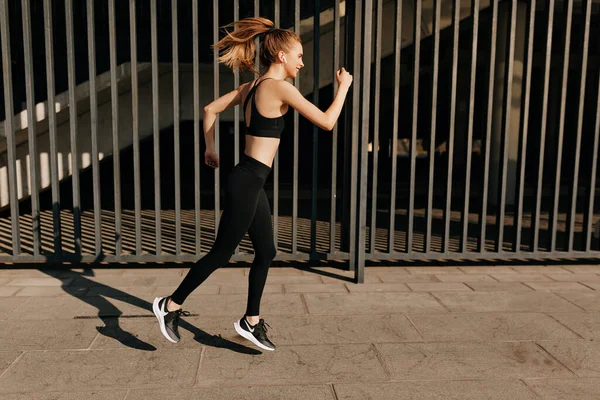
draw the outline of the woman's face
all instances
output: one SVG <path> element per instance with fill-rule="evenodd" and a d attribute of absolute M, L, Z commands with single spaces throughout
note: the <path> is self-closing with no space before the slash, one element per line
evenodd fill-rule
<path fill-rule="evenodd" d="M 295 78 L 298 74 L 299 70 L 305 66 L 302 60 L 303 56 L 303 48 L 300 42 L 295 42 L 291 48 L 289 52 L 284 54 L 285 60 L 288 62 L 283 64 L 287 74 L 288 78 Z"/>

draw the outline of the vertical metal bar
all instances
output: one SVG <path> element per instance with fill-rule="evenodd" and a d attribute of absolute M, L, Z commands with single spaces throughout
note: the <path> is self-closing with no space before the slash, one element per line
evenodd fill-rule
<path fill-rule="evenodd" d="M 274 158 L 273 170 L 274 178 L 273 205 L 273 230 L 274 244 L 276 250 L 278 247 L 278 239 L 279 217 L 279 153 L 278 148 Z M 281 13 L 280 0 L 275 0 L 274 19 L 274 23 L 276 27 L 280 27 L 280 15 Z"/>
<path fill-rule="evenodd" d="M 293 143 L 294 141 L 293 149 L 293 191 L 292 198 L 293 196 L 292 213 L 292 254 L 297 254 L 298 219 L 298 164 L 299 160 L 298 156 L 299 136 L 299 113 L 294 109 L 294 126 Z M 300 0 L 295 0 L 294 26 L 294 30 L 296 34 L 300 35 Z M 300 78 L 298 74 L 294 81 L 295 88 L 299 90 L 300 84 Z"/>
<path fill-rule="evenodd" d="M 414 224 L 415 171 L 416 167 L 416 147 L 418 124 L 418 113 L 419 109 L 418 105 L 419 97 L 419 79 L 420 57 L 421 35 L 422 5 L 422 1 L 416 1 L 414 16 L 414 51 L 413 78 L 412 123 L 410 159 L 410 176 L 408 221 L 407 244 L 407 251 L 410 255 L 413 251 L 412 248 Z"/>
<path fill-rule="evenodd" d="M 479 250 L 482 253 L 486 252 L 485 244 L 486 240 L 487 209 L 488 197 L 488 188 L 490 157 L 491 132 L 493 123 L 494 88 L 497 39 L 498 15 L 498 0 L 493 0 L 491 36 L 490 61 L 488 90 L 487 121 L 485 147 L 484 164 L 482 205 L 481 212 L 481 226 Z"/>
<path fill-rule="evenodd" d="M 596 173 L 598 162 L 598 146 L 600 134 L 600 73 L 599 75 L 599 82 L 597 100 L 597 108 L 595 129 L 593 147 L 592 164 L 590 185 L 588 205 L 587 228 L 585 252 L 589 252 L 591 248 L 591 240 L 593 233 L 592 227 L 596 184 Z"/>
<path fill-rule="evenodd" d="M 90 91 L 90 114 L 92 158 L 92 169 L 94 208 L 94 216 L 95 254 L 99 256 L 102 252 L 102 241 L 101 230 L 102 226 L 101 211 L 100 178 L 97 127 L 98 129 L 98 111 L 96 81 L 96 50 L 95 41 L 94 0 L 87 0 L 88 54 L 89 79 Z"/>
<path fill-rule="evenodd" d="M 152 95 L 153 117 L 153 150 L 154 170 L 155 214 L 156 255 L 159 256 L 162 252 L 162 238 L 161 234 L 162 228 L 161 212 L 160 155 L 159 109 L 159 88 L 158 65 L 157 22 L 157 0 L 151 0 L 151 52 L 152 74 Z"/>
<path fill-rule="evenodd" d="M 522 116 L 521 121 L 521 127 L 522 133 L 520 147 L 520 156 L 518 181 L 517 208 L 515 216 L 516 229 L 515 232 L 515 240 L 513 246 L 513 252 L 519 252 L 521 247 L 521 233 L 522 227 L 523 205 L 525 174 L 525 168 L 526 164 L 529 117 L 529 110 L 533 53 L 535 25 L 536 0 L 532 0 L 530 4 L 530 16 L 529 23 L 527 28 L 529 33 L 528 38 L 527 50 L 526 71 L 524 71 L 525 81 L 524 99 Z"/>
<path fill-rule="evenodd" d="M 46 59 L 46 72 L 48 103 L 49 134 L 50 150 L 50 159 L 53 212 L 53 217 L 54 251 L 55 255 L 61 255 L 62 251 L 62 239 L 60 209 L 60 195 L 58 173 L 57 138 L 57 134 L 56 111 L 54 106 L 55 102 L 54 60 L 53 37 L 52 12 L 52 6 L 50 0 L 44 0 L 44 15 L 45 37 Z"/>
<path fill-rule="evenodd" d="M 18 256 L 21 252 L 20 226 L 19 215 L 19 201 L 17 191 L 16 160 L 16 150 L 14 132 L 14 107 L 13 103 L 12 78 L 10 42 L 9 12 L 7 0 L 0 0 L 0 30 L 2 49 L 2 61 L 5 115 L 5 132 L 7 143 L 9 184 L 9 191 L 11 222 L 13 256 Z"/>
<path fill-rule="evenodd" d="M 370 244 L 369 248 L 372 254 L 375 252 L 376 243 L 377 219 L 377 195 L 378 173 L 379 139 L 380 105 L 381 60 L 381 40 L 383 27 L 382 24 L 382 8 L 383 10 L 382 0 L 377 0 L 377 4 L 375 43 L 375 73 L 374 96 L 374 119 L 373 124 L 374 128 L 373 135 L 373 145 L 372 149 L 373 153 L 373 166 L 372 189 L 371 196 L 372 200 L 371 205 L 371 211 Z"/>
<path fill-rule="evenodd" d="M 583 121 L 585 98 L 588 56 L 589 50 L 589 37 L 591 14 L 591 6 L 592 1 L 588 0 L 586 8 L 584 31 L 582 66 L 580 90 L 579 107 L 577 134 L 575 150 L 575 155 L 574 174 L 571 192 L 572 190 L 571 210 L 568 216 L 569 223 L 567 224 L 568 234 L 568 244 L 567 251 L 573 251 L 574 232 L 576 215 L 576 206 L 578 186 L 579 170 Z"/>
<path fill-rule="evenodd" d="M 113 163 L 114 194 L 115 210 L 115 251 L 117 259 L 120 259 L 122 251 L 122 236 L 121 203 L 120 160 L 118 111 L 119 105 L 117 75 L 116 34 L 115 17 L 115 0 L 109 0 L 109 21 L 110 63 L 111 95 L 112 117 L 112 131 Z"/>
<path fill-rule="evenodd" d="M 332 168 L 331 199 L 330 228 L 329 249 L 330 253 L 334 253 L 336 249 L 336 220 L 337 186 L 337 172 L 338 130 L 338 125 L 337 122 L 333 129 L 332 138 Z M 334 0 L 334 29 L 333 52 L 333 74 L 334 78 L 340 63 L 340 0 Z M 337 79 L 333 78 L 333 98 L 337 92 L 338 88 Z"/>
<path fill-rule="evenodd" d="M 460 3 L 454 2 L 454 16 L 453 21 L 454 35 L 453 50 L 452 73 L 451 99 L 450 118 L 450 127 L 448 142 L 448 171 L 447 180 L 446 201 L 444 217 L 445 224 L 444 241 L 443 249 L 446 254 L 449 252 L 449 237 L 451 214 L 452 184 L 453 159 L 454 151 L 454 138 L 455 130 L 456 108 L 457 77 L 459 48 L 460 16 Z"/>
<path fill-rule="evenodd" d="M 356 0 L 355 5 L 354 36 L 353 82 L 352 109 L 352 118 L 351 171 L 357 171 L 358 167 L 359 150 L 358 145 L 358 137 L 360 130 L 360 104 L 362 91 L 360 86 L 362 50 L 361 44 L 362 38 L 361 27 L 362 29 L 362 10 L 363 4 L 362 0 Z M 357 249 L 357 239 L 360 243 L 360 238 L 357 234 L 357 216 L 358 212 L 357 203 L 357 191 L 358 181 L 357 173 L 351 173 L 350 208 L 350 257 L 349 270 L 352 271 L 358 270 L 359 256 Z"/>
<path fill-rule="evenodd" d="M 135 218 L 135 230 L 136 252 L 138 256 L 142 254 L 141 229 L 141 190 L 140 167 L 140 148 L 139 125 L 139 99 L 137 51 L 137 35 L 136 12 L 136 0 L 130 0 L 130 43 L 131 65 L 132 104 L 133 147 L 134 172 L 134 196 Z"/>
<path fill-rule="evenodd" d="M 569 64 L 570 50 L 571 32 L 573 8 L 573 0 L 567 0 L 567 11 L 566 32 L 564 56 L 563 73 L 562 83 L 561 106 L 559 124 L 559 130 L 557 156 L 556 162 L 557 168 L 555 178 L 555 186 L 552 219 L 549 228 L 551 231 L 551 242 L 550 251 L 554 252 L 556 249 L 557 223 L 560 189 L 561 167 L 565 119 Z"/>
<path fill-rule="evenodd" d="M 181 175 L 180 171 L 181 167 L 180 156 L 180 109 L 179 86 L 179 67 L 178 44 L 178 5 L 177 0 L 171 1 L 172 25 L 172 38 L 173 78 L 174 128 L 174 151 L 175 173 L 175 213 L 176 247 L 176 254 L 181 255 Z"/>
<path fill-rule="evenodd" d="M 75 89 L 76 85 L 75 74 L 74 43 L 73 18 L 73 11 L 72 0 L 65 0 L 65 7 L 66 38 L 67 48 L 67 59 L 68 81 L 69 103 L 70 142 L 72 178 L 73 223 L 74 231 L 74 251 L 76 255 L 80 255 L 82 251 L 81 232 L 81 215 L 78 150 L 77 144 L 78 132 L 78 122 L 77 103 L 75 97 Z"/>
<path fill-rule="evenodd" d="M 312 163 L 312 179 L 311 202 L 311 253 L 316 253 L 316 237 L 317 201 L 318 179 L 318 153 L 319 143 L 318 136 L 319 128 L 313 124 L 313 140 Z M 319 88 L 320 56 L 320 0 L 314 0 L 315 14 L 314 12 L 313 37 L 314 42 L 313 53 L 313 102 L 318 108 L 319 102 Z"/>
<path fill-rule="evenodd" d="M 215 214 L 215 240 L 218 230 L 220 218 L 220 169 L 214 169 L 214 184 Z M 219 83 L 220 79 L 219 70 L 218 52 L 213 52 L 213 95 L 216 100 L 219 96 Z M 213 0 L 213 43 L 218 43 L 218 0 Z M 214 129 L 215 151 L 218 157 L 220 154 L 220 118 L 217 114 L 214 124 Z"/>
<path fill-rule="evenodd" d="M 514 59 L 516 31 L 517 0 L 512 0 L 512 4 L 510 22 L 510 33 L 509 46 L 506 63 L 506 83 L 504 89 L 504 104 L 502 142 L 501 146 L 503 155 L 501 173 L 501 186 L 499 208 L 497 214 L 498 238 L 496 252 L 503 252 L 505 207 L 506 199 L 507 174 L 510 133 L 512 100 L 512 89 L 514 77 L 513 75 L 514 67 Z"/>
<path fill-rule="evenodd" d="M 536 194 L 536 199 L 534 217 L 532 225 L 533 235 L 533 245 L 532 252 L 538 252 L 539 234 L 539 228 L 543 182 L 544 159 L 545 151 L 545 142 L 547 126 L 547 116 L 548 102 L 549 84 L 552 50 L 552 42 L 554 7 L 554 0 L 549 0 L 548 10 L 549 8 L 546 51 L 543 94 L 542 101 L 542 110 L 540 136 L 538 179 Z"/>
<path fill-rule="evenodd" d="M 471 57 L 470 88 L 468 126 L 467 133 L 466 156 L 466 165 L 464 206 L 462 216 L 462 229 L 461 252 L 467 252 L 469 219 L 470 187 L 471 176 L 472 156 L 473 128 L 475 102 L 476 69 L 477 63 L 477 55 L 480 0 L 472 0 L 472 10 L 471 14 L 473 18 L 473 27 Z"/>
<path fill-rule="evenodd" d="M 431 127 L 429 157 L 429 176 L 428 180 L 429 184 L 428 193 L 426 229 L 426 236 L 424 246 L 424 250 L 427 254 L 431 249 L 432 213 L 435 182 L 434 170 L 435 162 L 435 150 L 437 125 L 437 107 L 439 68 L 440 29 L 441 17 L 441 4 L 442 0 L 434 0 L 433 37 L 434 35 L 433 48 L 433 66 L 432 89 Z"/>
<path fill-rule="evenodd" d="M 363 94 L 361 136 L 360 180 L 359 224 L 357 252 L 357 263 L 355 275 L 355 279 L 356 283 L 364 283 L 365 252 L 366 240 L 366 214 L 368 191 L 368 155 L 367 151 L 369 135 L 370 100 L 371 72 L 371 57 L 372 19 L 373 7 L 372 0 L 366 0 L 365 2 L 363 58 L 364 64 L 362 88 Z"/>
<path fill-rule="evenodd" d="M 402 44 L 401 40 L 402 28 L 402 22 L 403 0 L 396 0 L 396 23 L 395 46 L 395 59 L 394 63 L 395 67 L 394 78 L 394 109 L 392 134 L 391 165 L 391 183 L 390 206 L 390 224 L 388 234 L 388 253 L 394 253 L 395 222 L 396 198 L 397 155 L 398 123 L 399 119 L 401 76 L 400 77 L 401 67 L 401 56 Z"/>
<path fill-rule="evenodd" d="M 240 146 L 240 106 L 236 105 L 234 108 L 234 165 L 239 164 Z M 234 9 L 234 21 L 239 21 L 239 0 L 234 0 L 233 11 Z M 234 87 L 237 88 L 240 86 L 240 78 L 239 69 L 235 68 L 233 72 L 234 74 Z M 235 254 L 237 255 L 240 253 L 238 244 L 235 250 Z"/>
<path fill-rule="evenodd" d="M 200 144 L 200 114 L 199 73 L 199 42 L 198 37 L 199 33 L 198 28 L 198 0 L 193 0 L 192 5 L 192 30 L 193 36 L 192 40 L 193 48 L 193 86 L 194 108 L 194 171 L 195 181 L 194 185 L 195 207 L 195 220 L 196 252 L 197 255 L 201 253 L 201 219 L 200 196 L 200 167 L 201 163 Z"/>
<path fill-rule="evenodd" d="M 28 134 L 29 156 L 30 182 L 32 222 L 33 244 L 34 257 L 40 255 L 41 231 L 40 221 L 39 198 L 38 152 L 37 148 L 34 88 L 34 77 L 32 53 L 31 26 L 31 21 L 29 0 L 21 1 L 22 9 L 23 37 L 26 94 Z"/>

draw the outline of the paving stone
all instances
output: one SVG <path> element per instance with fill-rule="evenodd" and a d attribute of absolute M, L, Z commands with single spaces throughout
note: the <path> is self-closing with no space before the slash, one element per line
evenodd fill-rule
<path fill-rule="evenodd" d="M 268 318 L 268 323 L 274 327 L 270 330 L 273 339 L 277 345 L 331 344 L 337 344 L 422 341 L 421 337 L 404 315 L 363 315 L 341 316 L 323 316 L 310 315 L 301 317 L 273 316 Z"/>
<path fill-rule="evenodd" d="M 145 287 L 158 286 L 176 286 L 180 284 L 183 279 L 182 277 L 172 277 L 162 278 L 158 276 L 144 277 L 139 277 L 131 276 L 127 277 L 117 276 L 98 276 L 100 277 L 84 278 L 75 278 L 69 286 L 76 287 L 93 287 L 97 286 L 114 287 L 118 287 L 141 286 Z"/>
<path fill-rule="evenodd" d="M 334 293 L 338 292 L 347 293 L 348 291 L 344 284 L 326 284 L 323 283 L 319 284 L 284 284 L 285 292 L 288 293 Z"/>
<path fill-rule="evenodd" d="M 433 294 L 444 305 L 454 312 L 475 312 L 502 311 L 525 312 L 562 311 L 581 311 L 578 307 L 561 298 L 554 293 L 529 291 L 527 292 L 437 292 Z"/>
<path fill-rule="evenodd" d="M 354 276 L 353 274 L 352 277 L 333 277 L 320 275 L 322 282 L 326 284 L 331 283 L 355 283 Z M 364 279 L 364 283 L 369 284 L 375 284 L 383 282 L 378 276 L 371 273 L 372 274 L 365 274 Z"/>
<path fill-rule="evenodd" d="M 444 312 L 447 310 L 440 304 L 428 293 L 400 292 L 373 292 L 369 293 L 354 293 L 344 294 L 340 293 L 322 294 L 303 294 L 310 314 L 352 315 L 367 314 L 396 314 L 410 312 Z"/>
<path fill-rule="evenodd" d="M 132 390 L 126 400 L 161 400 L 165 399 L 174 400 L 186 400 L 190 399 L 207 400 L 237 400 L 246 398 L 253 399 L 286 400 L 303 400 L 307 399 L 316 400 L 335 400 L 335 396 L 330 385 L 289 385 L 285 386 L 252 386 L 232 387 L 188 389 L 182 388 L 171 388 L 164 390 Z"/>
<path fill-rule="evenodd" d="M 560 362 L 572 371 L 579 377 L 600 377 L 600 343 L 582 340 L 577 340 L 569 341 L 563 340 L 561 341 L 537 341 L 543 348 Z"/>
<path fill-rule="evenodd" d="M 0 320 L 6 319 L 9 315 L 24 304 L 30 300 L 30 298 L 24 297 L 4 297 L 0 302 Z"/>
<path fill-rule="evenodd" d="M 313 275 L 305 276 L 307 275 L 295 276 L 269 275 L 267 279 L 267 283 L 274 284 L 291 284 L 314 283 L 318 283 L 316 284 L 322 283 L 321 277 L 318 275 Z"/>
<path fill-rule="evenodd" d="M 24 287 L 15 295 L 17 296 L 46 297 L 71 296 L 79 297 L 83 296 L 88 292 L 88 288 L 52 287 L 47 287 L 38 286 L 34 287 Z"/>
<path fill-rule="evenodd" d="M 129 269 L 121 268 L 109 268 L 105 266 L 101 268 L 74 268 L 60 271 L 58 276 L 62 278 L 73 278 L 84 277 L 92 279 L 100 277 L 116 277 L 121 276 Z"/>
<path fill-rule="evenodd" d="M 597 400 L 600 392 L 600 378 L 552 378 L 548 379 L 528 379 L 524 380 L 529 387 L 543 399 L 566 399 L 589 400 Z"/>
<path fill-rule="evenodd" d="M 528 342 L 469 343 L 444 343 L 376 344 L 378 349 L 393 380 L 452 379 L 494 378 L 557 377 L 573 376 L 571 372 L 557 362 L 534 343 Z"/>
<path fill-rule="evenodd" d="M 240 355 L 227 350 L 210 347 L 205 350 L 201 366 L 198 375 L 198 386 L 252 385 L 315 384 L 334 382 L 362 382 L 387 380 L 388 378 L 383 367 L 379 361 L 372 345 L 362 344 L 350 345 L 279 346 L 276 352 L 267 352 L 261 355 Z"/>
<path fill-rule="evenodd" d="M 593 290 L 589 288 L 576 282 L 524 282 L 524 284 L 532 288 L 537 291 L 562 291 L 560 290 L 568 291 L 570 290 L 588 292 Z"/>
<path fill-rule="evenodd" d="M 40 350 L 79 349 L 87 349 L 90 345 L 98 333 L 97 327 L 103 326 L 102 320 L 66 320 L 58 323 L 54 320 L 30 321 L 32 320 L 5 320 L 0 325 L 0 350 Z"/>
<path fill-rule="evenodd" d="M 184 306 L 186 310 L 204 316 L 233 316 L 240 318 L 246 310 L 247 302 L 247 294 L 232 294 L 230 295 L 205 295 L 188 298 Z M 261 315 L 305 315 L 306 311 L 300 294 L 288 293 L 290 294 L 280 294 L 274 293 L 263 295 L 261 302 Z"/>
<path fill-rule="evenodd" d="M 87 297 L 96 296 L 114 297 L 137 296 L 143 296 L 148 298 L 152 296 L 155 291 L 155 287 L 151 286 L 119 286 L 111 287 L 107 286 L 105 287 L 91 287 L 86 295 Z"/>
<path fill-rule="evenodd" d="M 532 291 L 533 289 L 527 286 L 520 282 L 471 282 L 465 283 L 475 291 L 481 292 L 485 292 L 508 291 L 510 292 L 515 291 Z"/>
<path fill-rule="evenodd" d="M 124 400 L 127 394 L 127 390 L 101 390 L 96 391 L 66 392 L 54 392 L 22 393 L 0 394 L 0 400 L 79 400 L 83 399 L 88 400 Z"/>
<path fill-rule="evenodd" d="M 472 341 L 476 342 L 483 341 L 510 341 L 543 340 L 578 339 L 577 335 L 547 315 L 540 313 L 491 313 L 447 314 L 432 315 L 407 315 L 427 341 L 448 341 L 455 342 Z"/>
<path fill-rule="evenodd" d="M 600 283 L 600 275 L 587 273 L 573 273 L 571 274 L 547 274 L 550 278 L 556 281 L 563 282 L 585 282 Z"/>
<path fill-rule="evenodd" d="M 45 278 L 16 278 L 7 283 L 6 286 L 56 286 L 60 287 L 61 286 L 65 286 L 71 283 L 73 279 L 67 279 Z"/>
<path fill-rule="evenodd" d="M 4 268 L 0 267 L 0 277 L 13 279 L 18 278 L 38 278 L 57 277 L 61 276 L 64 270 L 54 270 L 44 269 L 44 270 L 25 268 L 18 268 L 12 267 Z"/>
<path fill-rule="evenodd" d="M 469 287 L 459 282 L 443 282 L 439 283 L 407 283 L 411 290 L 416 291 L 425 291 L 429 292 L 438 291 L 472 291 Z"/>
<path fill-rule="evenodd" d="M 515 274 L 518 272 L 513 269 L 509 267 L 503 266 L 462 266 L 458 268 L 465 273 L 486 274 Z"/>
<path fill-rule="evenodd" d="M 20 287 L 0 287 L 0 297 L 7 297 L 12 296 L 20 290 L 23 289 Z"/>
<path fill-rule="evenodd" d="M 600 313 L 596 312 L 585 312 L 560 313 L 550 313 L 549 315 L 559 321 L 570 329 L 574 331 L 585 339 L 590 340 L 600 339 Z"/>
<path fill-rule="evenodd" d="M 316 273 L 307 272 L 303 270 L 290 267 L 284 267 L 278 268 L 270 267 L 268 274 L 270 276 L 301 276 L 312 275 Z M 332 270 L 334 269 L 322 267 L 320 268 L 311 268 L 311 269 L 324 271 L 328 270 Z M 248 269 L 243 272 L 247 276 L 249 275 L 250 269 Z M 338 273 L 345 272 L 340 270 L 334 270 Z"/>
<path fill-rule="evenodd" d="M 5 372 L 7 368 L 11 366 L 16 359 L 21 355 L 21 351 L 16 351 L 13 349 L 9 351 L 0 351 L 0 376 Z"/>
<path fill-rule="evenodd" d="M 435 277 L 442 282 L 498 282 L 489 275 L 485 274 L 445 274 L 447 275 L 440 274 Z"/>
<path fill-rule="evenodd" d="M 215 295 L 219 294 L 222 287 L 217 285 L 210 285 L 202 284 L 197 288 L 189 295 L 190 297 L 200 295 L 212 294 Z M 154 291 L 151 297 L 162 297 L 170 295 L 177 289 L 178 285 L 174 285 L 172 286 L 159 286 L 155 287 Z"/>
<path fill-rule="evenodd" d="M 440 282 L 440 281 L 435 274 L 406 274 L 384 273 L 377 274 L 383 283 L 408 283 L 431 282 Z"/>
<path fill-rule="evenodd" d="M 577 273 L 600 273 L 600 265 L 564 265 L 563 268 L 572 272 Z"/>
<path fill-rule="evenodd" d="M 156 388 L 189 386 L 193 385 L 200 360 L 200 349 L 191 349 L 179 350 L 173 349 L 168 351 L 144 352 L 133 350 L 38 351 L 27 352 L 7 371 L 0 378 L 0 392 L 6 393 L 17 392 L 64 391 L 145 388 Z"/>
<path fill-rule="evenodd" d="M 237 285 L 224 285 L 220 286 L 220 291 L 217 293 L 222 295 L 227 294 L 248 294 L 248 284 L 242 285 L 235 284 Z M 283 293 L 283 284 L 266 284 L 264 288 L 263 293 Z"/>
<path fill-rule="evenodd" d="M 396 400 L 400 399 L 423 400 L 479 400 L 484 399 L 507 400 L 533 400 L 538 398 L 533 391 L 526 386 L 521 380 L 468 380 L 446 381 L 433 381 L 421 382 L 417 381 L 384 383 L 350 384 L 334 384 L 338 400 Z"/>
<path fill-rule="evenodd" d="M 552 279 L 545 275 L 539 274 L 528 274 L 522 273 L 520 274 L 492 274 L 493 278 L 501 282 L 552 282 Z"/>
<path fill-rule="evenodd" d="M 357 284 L 347 283 L 346 286 L 349 292 L 389 292 L 410 291 L 410 288 L 406 284 L 402 283 L 371 283 Z"/>
<path fill-rule="evenodd" d="M 557 291 L 553 293 L 571 302 L 584 309 L 588 311 L 600 311 L 600 293 L 593 291 L 580 292 L 576 291 Z"/>
<path fill-rule="evenodd" d="M 171 278 L 180 277 L 190 269 L 186 268 L 141 268 L 138 267 L 134 268 L 128 268 L 123 271 L 122 275 L 124 278 L 133 277 L 160 277 L 162 278 L 167 277 Z M 238 272 L 238 274 L 243 274 L 243 272 Z"/>
<path fill-rule="evenodd" d="M 0 278 L 0 286 L 2 286 L 6 284 L 7 283 L 13 279 L 11 278 Z M 2 276 L 2 270 L 0 270 L 0 276 Z"/>
<path fill-rule="evenodd" d="M 456 267 L 452 267 L 448 266 L 449 267 L 404 267 L 408 272 L 412 274 L 436 274 L 440 275 L 447 274 L 458 274 L 462 275 L 465 273 Z"/>
<path fill-rule="evenodd" d="M 29 300 L 17 311 L 10 314 L 7 319 L 16 320 L 51 320 L 55 319 L 60 320 L 71 319 L 78 317 L 116 316 L 123 315 L 152 315 L 152 303 L 146 300 L 132 297 L 128 298 L 105 298 L 100 296 L 75 298 L 70 296 L 46 298 L 42 297 L 20 298 Z"/>
<path fill-rule="evenodd" d="M 394 266 L 390 266 L 386 267 L 384 266 L 380 267 L 372 266 L 366 266 L 365 269 L 365 274 L 368 273 L 373 273 L 377 274 L 381 272 L 386 272 L 384 273 L 392 272 L 396 274 L 405 273 L 403 274 L 408 274 L 408 272 L 404 267 Z"/>
<path fill-rule="evenodd" d="M 523 266 L 511 266 L 516 272 L 528 274 L 530 273 L 537 274 L 550 274 L 548 273 L 556 274 L 560 273 L 565 274 L 572 274 L 572 271 L 567 270 L 560 266 L 534 266 L 536 265 L 530 266 L 525 265 Z"/>

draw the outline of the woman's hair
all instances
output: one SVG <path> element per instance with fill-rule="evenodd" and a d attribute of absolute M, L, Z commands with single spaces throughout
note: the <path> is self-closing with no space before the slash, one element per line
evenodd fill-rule
<path fill-rule="evenodd" d="M 278 52 L 282 50 L 288 52 L 295 42 L 301 43 L 300 37 L 294 32 L 290 30 L 275 28 L 273 22 L 268 19 L 260 17 L 254 18 L 246 18 L 226 25 L 223 29 L 227 35 L 212 47 L 221 53 L 218 61 L 233 69 L 248 70 L 258 73 L 254 67 L 255 53 L 255 40 L 257 36 L 261 36 L 262 40 L 260 47 L 260 61 L 263 66 L 267 67 L 274 62 Z"/>

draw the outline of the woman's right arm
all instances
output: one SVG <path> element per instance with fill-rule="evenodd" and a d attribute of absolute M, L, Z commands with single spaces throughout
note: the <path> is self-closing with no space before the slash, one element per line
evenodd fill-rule
<path fill-rule="evenodd" d="M 337 74 L 339 86 L 334 100 L 329 108 L 324 112 L 303 97 L 297 88 L 288 82 L 282 80 L 281 87 L 281 95 L 282 101 L 295 109 L 302 115 L 320 128 L 328 131 L 332 130 L 340 114 L 347 94 L 352 81 L 352 76 L 342 68 Z"/>

